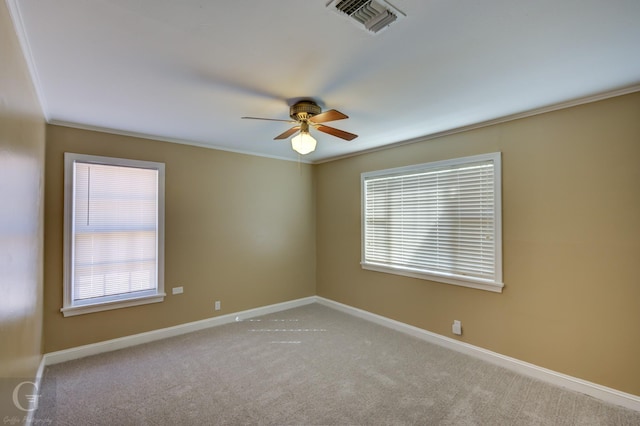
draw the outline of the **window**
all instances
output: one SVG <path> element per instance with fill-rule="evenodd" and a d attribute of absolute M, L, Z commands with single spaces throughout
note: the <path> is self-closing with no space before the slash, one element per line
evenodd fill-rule
<path fill-rule="evenodd" d="M 415 277 L 498 292 L 502 291 L 501 250 L 501 174 L 500 153 L 489 154 L 392 169 L 361 174 L 362 198 L 362 267 L 366 269 Z"/>
<path fill-rule="evenodd" d="M 61 310 L 65 316 L 75 315 L 148 303 L 161 302 L 165 296 L 163 278 L 164 264 L 164 164 L 160 163 L 65 153 L 65 219 L 64 242 L 64 304 Z"/>

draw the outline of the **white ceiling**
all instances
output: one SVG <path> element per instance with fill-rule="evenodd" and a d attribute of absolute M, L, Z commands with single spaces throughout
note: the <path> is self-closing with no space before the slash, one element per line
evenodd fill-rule
<path fill-rule="evenodd" d="M 640 0 L 389 0 L 407 16 L 375 35 L 326 7 L 328 0 L 215 1 L 197 0 L 8 0 L 48 122 L 113 131 L 261 155 L 298 160 L 287 140 L 273 141 L 273 137 L 288 129 L 287 123 L 241 120 L 241 115 L 288 119 L 288 104 L 304 96 L 315 100 L 325 109 L 337 109 L 351 118 L 327 124 L 360 135 L 350 143 L 315 131 L 319 149 L 302 160 L 317 162 L 585 97 L 637 87 L 640 83 Z"/>

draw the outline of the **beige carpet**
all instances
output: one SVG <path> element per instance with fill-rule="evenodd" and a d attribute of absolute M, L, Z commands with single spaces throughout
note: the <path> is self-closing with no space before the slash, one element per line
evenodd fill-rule
<path fill-rule="evenodd" d="M 46 368 L 37 420 L 51 420 L 62 425 L 640 425 L 640 413 L 604 403 L 593 398 L 544 383 L 320 305 L 314 304 L 251 320 L 243 321 L 161 341 L 52 366 Z"/>

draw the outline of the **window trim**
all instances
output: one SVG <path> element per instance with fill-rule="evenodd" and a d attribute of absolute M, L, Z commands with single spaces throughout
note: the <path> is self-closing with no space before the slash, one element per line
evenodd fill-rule
<path fill-rule="evenodd" d="M 446 160 L 387 169 L 361 173 L 361 265 L 362 269 L 422 279 L 461 286 L 501 293 L 504 286 L 502 273 L 502 205 L 501 166 L 501 152 L 496 152 Z M 366 197 L 365 184 L 366 180 L 376 177 L 410 174 L 414 172 L 432 169 L 444 168 L 483 161 L 492 161 L 494 169 L 494 260 L 494 280 L 472 277 L 463 277 L 432 271 L 428 272 L 408 267 L 395 267 L 367 262 L 365 258 L 366 208 Z"/>
<path fill-rule="evenodd" d="M 154 303 L 162 302 L 166 294 L 164 290 L 164 227 L 165 205 L 165 167 L 164 163 L 65 152 L 64 157 L 64 219 L 63 242 L 63 306 L 60 310 L 65 317 Z M 158 171 L 157 263 L 157 285 L 155 290 L 148 290 L 129 297 L 104 297 L 98 302 L 79 302 L 73 303 L 72 274 L 73 250 L 72 244 L 73 218 L 74 164 L 77 162 L 150 169 Z"/>

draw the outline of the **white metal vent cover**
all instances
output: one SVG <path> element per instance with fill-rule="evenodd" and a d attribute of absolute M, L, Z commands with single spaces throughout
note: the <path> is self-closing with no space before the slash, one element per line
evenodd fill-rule
<path fill-rule="evenodd" d="M 327 3 L 327 7 L 344 17 L 345 16 L 360 27 L 364 26 L 369 32 L 376 33 L 385 29 L 392 23 L 398 19 L 407 16 L 392 4 L 385 0 L 381 2 L 374 0 L 331 0 Z"/>

